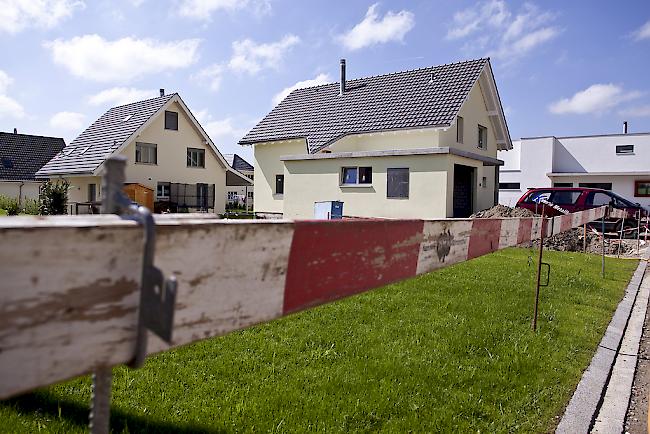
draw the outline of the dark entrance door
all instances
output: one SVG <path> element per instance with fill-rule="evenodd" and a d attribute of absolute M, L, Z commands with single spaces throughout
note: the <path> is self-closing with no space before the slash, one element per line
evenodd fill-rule
<path fill-rule="evenodd" d="M 453 218 L 465 218 L 471 216 L 473 209 L 473 197 L 474 175 L 475 168 L 463 165 L 455 164 L 454 169 L 453 207 Z"/>

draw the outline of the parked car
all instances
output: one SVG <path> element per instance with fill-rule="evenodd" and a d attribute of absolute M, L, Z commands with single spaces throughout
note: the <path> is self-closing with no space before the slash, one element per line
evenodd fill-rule
<path fill-rule="evenodd" d="M 636 228 L 636 220 L 641 210 L 641 217 L 647 216 L 648 212 L 639 203 L 635 203 L 611 191 L 591 188 L 567 188 L 554 187 L 550 188 L 534 188 L 527 191 L 518 201 L 516 207 L 525 208 L 538 214 L 542 213 L 542 203 L 544 207 L 546 216 L 553 216 L 576 212 L 607 205 L 627 211 L 624 225 L 626 229 Z M 623 219 L 606 220 L 606 231 L 620 231 Z"/>

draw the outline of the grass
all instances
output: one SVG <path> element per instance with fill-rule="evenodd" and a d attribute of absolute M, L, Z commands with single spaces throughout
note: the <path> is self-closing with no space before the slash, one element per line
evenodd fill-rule
<path fill-rule="evenodd" d="M 4 209 L 0 208 L 0 216 L 5 216 L 7 215 L 7 211 Z"/>
<path fill-rule="evenodd" d="M 548 251 L 544 259 L 552 264 L 551 286 L 542 289 L 538 333 L 530 331 L 534 286 L 534 267 L 530 250 L 509 249 L 368 293 L 219 338 L 211 339 L 149 358 L 143 369 L 114 368 L 112 419 L 113 432 L 266 432 L 343 431 L 546 432 L 552 430 L 595 350 L 637 262 L 607 258 L 605 280 L 600 278 L 600 256 Z M 9 432 L 85 432 L 91 384 L 87 376 L 0 403 L 0 429 Z"/>

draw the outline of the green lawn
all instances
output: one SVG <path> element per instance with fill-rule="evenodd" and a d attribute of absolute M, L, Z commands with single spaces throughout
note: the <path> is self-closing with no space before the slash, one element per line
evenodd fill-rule
<path fill-rule="evenodd" d="M 546 432 L 552 429 L 595 350 L 637 262 L 607 258 L 605 281 L 600 278 L 600 257 L 573 253 L 547 252 L 544 259 L 552 264 L 551 287 L 542 288 L 538 334 L 530 330 L 534 283 L 533 251 L 522 249 L 509 249 L 434 273 L 230 335 L 212 339 L 150 358 L 142 370 L 115 369 L 112 421 L 114 432 L 242 432 L 367 431 Z M 88 377 L 0 403 L 0 429 L 9 432 L 84 432 L 90 392 Z"/>

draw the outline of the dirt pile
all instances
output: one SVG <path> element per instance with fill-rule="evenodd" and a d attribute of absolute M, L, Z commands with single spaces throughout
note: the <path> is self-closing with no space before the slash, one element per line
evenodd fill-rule
<path fill-rule="evenodd" d="M 470 218 L 496 218 L 519 217 L 533 217 L 534 213 L 528 209 L 520 208 L 513 208 L 499 204 L 491 208 L 483 210 L 471 215 Z"/>
<path fill-rule="evenodd" d="M 557 251 L 582 252 L 583 248 L 583 228 L 577 228 L 553 236 L 544 240 L 544 248 Z M 636 252 L 636 240 L 625 240 L 619 241 L 618 239 L 608 238 L 605 241 L 605 255 L 634 255 Z M 586 249 L 587 253 L 601 254 L 602 250 L 602 241 L 599 235 L 588 229 L 587 236 Z M 539 247 L 539 240 L 531 242 L 533 247 Z"/>

